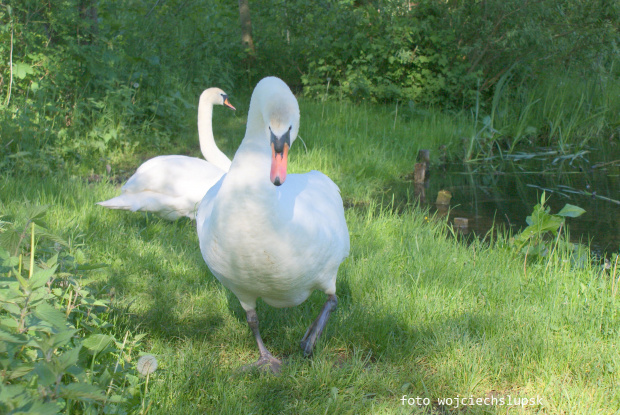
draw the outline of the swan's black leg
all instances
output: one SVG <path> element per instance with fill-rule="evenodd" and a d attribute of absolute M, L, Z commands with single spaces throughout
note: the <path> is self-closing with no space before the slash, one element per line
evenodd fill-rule
<path fill-rule="evenodd" d="M 317 318 L 308 329 L 306 333 L 302 339 L 300 344 L 305 356 L 309 356 L 312 354 L 314 346 L 318 338 L 319 338 L 325 327 L 332 311 L 336 309 L 338 301 L 336 294 L 328 295 L 328 299 L 322 308 L 321 312 Z"/>
<path fill-rule="evenodd" d="M 274 373 L 279 373 L 282 362 L 271 354 L 265 347 L 259 332 L 258 321 L 257 315 L 255 310 L 248 310 L 246 314 L 248 324 L 254 335 L 259 349 L 260 355 L 259 359 L 252 364 L 243 367 L 242 369 L 245 370 L 251 369 L 256 367 L 261 369 L 268 368 Z"/>

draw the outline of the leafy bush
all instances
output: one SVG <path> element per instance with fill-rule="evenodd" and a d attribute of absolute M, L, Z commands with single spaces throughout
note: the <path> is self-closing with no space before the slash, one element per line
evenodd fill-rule
<path fill-rule="evenodd" d="M 340 9 L 331 14 L 333 20 L 323 29 L 329 32 L 321 35 L 324 53 L 320 57 L 309 59 L 308 70 L 302 77 L 305 94 L 322 97 L 326 94 L 327 84 L 331 80 L 331 88 L 342 94 L 358 99 L 413 101 L 426 104 L 462 104 L 463 96 L 475 91 L 477 72 L 467 73 L 468 65 L 459 55 L 454 27 L 446 26 L 439 2 L 420 2 L 413 13 L 395 6 L 371 4 L 361 7 L 351 7 L 339 2 Z"/>
<path fill-rule="evenodd" d="M 604 73 L 613 85 L 618 79 L 620 8 L 617 2 L 602 0 L 601 5 L 565 0 L 519 1 L 488 0 L 411 1 L 262 0 L 251 4 L 256 56 L 247 56 L 240 42 L 238 9 L 225 1 L 68 0 L 57 2 L 26 0 L 0 5 L 0 55 L 7 57 L 0 62 L 0 152 L 11 155 L 0 160 L 0 169 L 11 173 L 26 168 L 40 169 L 42 174 L 72 164 L 103 167 L 102 160 L 137 151 L 166 150 L 180 132 L 194 132 L 197 97 L 208 86 L 219 86 L 230 92 L 252 89 L 259 78 L 275 74 L 310 97 L 342 97 L 353 100 L 388 101 L 457 109 L 478 105 L 499 132 L 492 101 L 498 95 L 525 100 L 529 113 L 520 118 L 514 135 L 517 142 L 532 131 L 524 120 L 536 112 L 529 89 L 544 75 L 572 71 L 576 76 Z M 551 116 L 550 137 L 567 129 Z M 514 82 L 501 84 L 501 80 L 509 71 Z M 589 112 L 583 112 L 583 124 L 589 121 Z M 600 77 L 600 89 L 608 88 Z"/>
<path fill-rule="evenodd" d="M 66 242 L 44 229 L 42 221 L 45 207 L 29 208 L 29 219 L 22 228 L 10 222 L 0 222 L 0 351 L 0 412 L 53 414 L 61 412 L 82 413 L 123 413 L 140 408 L 142 381 L 134 368 L 134 358 L 140 348 L 141 335 L 126 334 L 123 341 L 115 338 L 109 318 L 110 301 L 98 297 L 97 292 L 85 285 L 79 274 L 88 266 L 78 264 L 74 258 L 63 251 Z"/>
<path fill-rule="evenodd" d="M 550 214 L 550 208 L 545 206 L 546 200 L 546 195 L 544 191 L 541 196 L 540 203 L 535 206 L 531 215 L 526 218 L 528 226 L 515 236 L 512 242 L 515 249 L 520 252 L 531 258 L 548 258 L 560 247 L 571 252 L 575 251 L 578 247 L 560 237 L 565 224 L 565 218 L 581 216 L 586 211 L 578 206 L 567 204 L 556 214 Z"/>
<path fill-rule="evenodd" d="M 330 89 L 346 96 L 379 100 L 412 100 L 418 103 L 457 107 L 474 105 L 477 90 L 481 90 L 489 99 L 498 80 L 510 69 L 518 79 L 535 79 L 548 72 L 565 73 L 567 69 L 590 75 L 606 71 L 618 61 L 620 6 L 606 1 L 604 7 L 594 7 L 591 3 L 550 0 L 532 2 L 492 0 L 482 1 L 446 1 L 423 0 L 418 2 L 380 1 L 348 2 L 322 1 L 311 11 L 304 10 L 299 1 L 288 9 L 304 11 L 294 17 L 300 22 L 294 26 L 302 33 L 291 32 L 288 43 L 303 59 L 302 79 L 305 92 L 312 96 L 324 97 L 330 81 Z M 280 42 L 279 50 L 289 46 Z M 283 37 L 271 36 L 272 42 Z M 320 14 L 320 7 L 330 12 Z M 284 11 L 287 16 L 295 14 Z"/>
<path fill-rule="evenodd" d="M 115 152 L 129 152 L 140 146 L 159 147 L 167 145 L 180 128 L 195 126 L 196 106 L 200 92 L 209 86 L 232 87 L 231 58 L 236 57 L 235 41 L 225 41 L 232 29 L 225 22 L 235 15 L 235 11 L 221 6 L 211 10 L 207 26 L 201 13 L 205 5 L 172 0 L 154 8 L 152 2 L 72 0 L 44 4 L 35 0 L 25 0 L 0 7 L 0 54 L 8 58 L 0 61 L 0 88 L 4 93 L 0 103 L 0 151 L 26 158 L 35 166 L 45 164 L 54 168 L 66 161 L 86 161 L 92 164 Z M 20 166 L 17 160 L 3 160 L 3 168 L 10 171 Z"/>

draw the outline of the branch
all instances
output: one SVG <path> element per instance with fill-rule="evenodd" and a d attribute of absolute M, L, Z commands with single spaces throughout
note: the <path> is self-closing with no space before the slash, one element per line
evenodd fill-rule
<path fill-rule="evenodd" d="M 10 70 L 10 76 L 8 90 L 5 106 L 6 104 L 7 108 L 10 102 L 11 93 L 13 78 L 13 65 L 12 61 L 13 47 L 13 38 L 14 28 L 12 23 L 11 31 L 11 35 L 10 56 L 9 66 Z"/>
<path fill-rule="evenodd" d="M 162 0 L 157 0 L 151 9 L 145 16 L 145 18 L 148 18 L 160 2 Z"/>

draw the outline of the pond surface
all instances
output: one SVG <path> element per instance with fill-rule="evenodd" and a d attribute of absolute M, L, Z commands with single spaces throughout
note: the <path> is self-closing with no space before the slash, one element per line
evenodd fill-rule
<path fill-rule="evenodd" d="M 541 194 L 546 191 L 550 213 L 556 213 L 567 203 L 583 208 L 587 212 L 577 218 L 566 218 L 571 241 L 588 244 L 595 253 L 601 254 L 619 252 L 620 246 L 620 146 L 616 145 L 603 150 L 592 148 L 566 155 L 551 149 L 537 149 L 529 153 L 520 153 L 507 156 L 488 159 L 481 163 L 447 164 L 440 166 L 431 165 L 427 180 L 422 186 L 409 181 L 394 183 L 387 192 L 394 194 L 395 200 L 420 200 L 421 204 L 430 206 L 431 212 L 448 213 L 452 224 L 455 218 L 468 218 L 468 226 L 461 231 L 483 236 L 494 226 L 509 229 L 515 234 L 526 226 L 526 217 L 530 215 L 535 204 L 539 203 Z M 439 190 L 448 190 L 452 195 L 448 209 L 434 204 Z"/>

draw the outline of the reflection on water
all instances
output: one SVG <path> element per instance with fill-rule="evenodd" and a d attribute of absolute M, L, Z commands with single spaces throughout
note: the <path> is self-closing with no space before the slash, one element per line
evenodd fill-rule
<path fill-rule="evenodd" d="M 439 191 L 443 189 L 450 191 L 452 195 L 449 214 L 451 223 L 457 217 L 468 218 L 468 230 L 482 237 L 494 226 L 503 226 L 517 232 L 526 226 L 526 218 L 540 199 L 543 189 L 547 194 L 551 213 L 557 213 L 567 202 L 585 209 L 586 213 L 577 218 L 566 218 L 572 241 L 590 243 L 592 250 L 599 253 L 608 253 L 618 252 L 620 247 L 620 148 L 602 151 L 593 149 L 563 156 L 556 151 L 541 149 L 534 153 L 512 155 L 501 160 L 491 159 L 479 164 L 452 164 L 431 167 L 430 178 L 424 185 L 416 185 L 410 181 L 395 182 L 387 192 L 394 194 L 396 200 L 413 201 L 414 194 L 422 204 L 429 204 L 432 210 L 436 212 L 435 199 Z"/>

